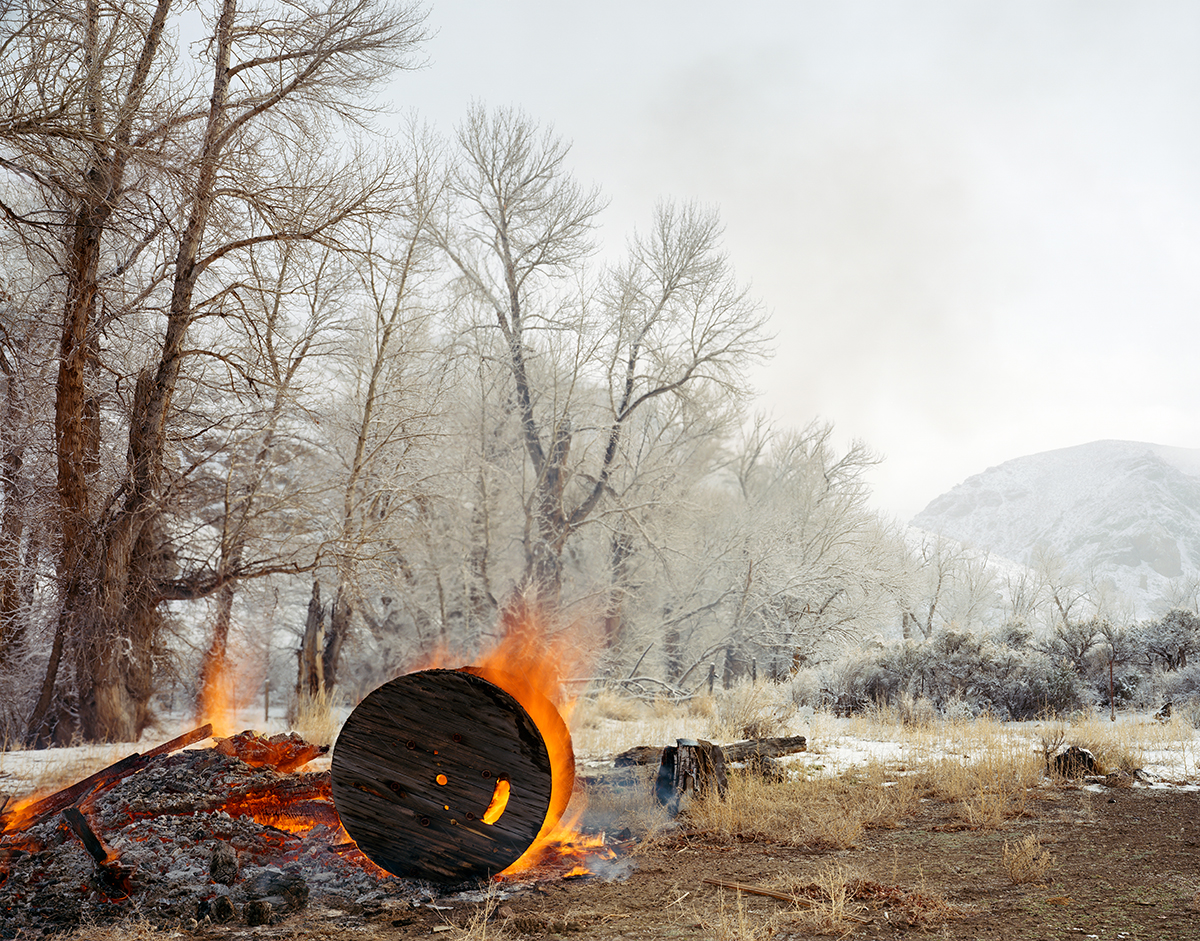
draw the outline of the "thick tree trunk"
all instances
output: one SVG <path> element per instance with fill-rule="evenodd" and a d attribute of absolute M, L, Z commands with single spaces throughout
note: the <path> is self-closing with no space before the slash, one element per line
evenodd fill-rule
<path fill-rule="evenodd" d="M 354 607 L 350 600 L 350 590 L 345 584 L 339 584 L 330 612 L 329 621 L 329 628 L 325 638 L 324 648 L 321 654 L 323 683 L 326 691 L 332 691 L 337 685 L 337 673 L 342 649 L 350 631 Z"/>
<path fill-rule="evenodd" d="M 87 389 L 87 373 L 96 338 L 90 334 L 95 315 L 102 241 L 121 193 L 132 131 L 158 50 L 170 0 L 159 0 L 108 143 L 99 143 L 105 136 L 105 99 L 99 80 L 104 70 L 99 43 L 99 4 L 89 0 L 85 10 L 84 56 L 86 60 L 90 130 L 97 141 L 73 218 L 65 262 L 66 288 L 56 386 L 55 419 L 60 545 L 58 568 L 61 607 L 52 650 L 27 734 L 31 741 L 43 736 L 67 643 L 74 642 L 81 725 L 84 736 L 103 738 L 122 736 L 139 726 L 144 709 L 128 706 L 128 690 L 144 690 L 147 685 L 141 673 L 151 668 L 152 651 L 136 647 L 145 630 L 135 627 L 123 632 L 124 597 L 129 581 L 129 562 L 142 520 L 119 516 L 107 525 L 95 519 L 88 474 L 97 467 L 98 405 Z M 127 684 L 123 675 L 127 664 L 134 664 Z"/>
<path fill-rule="evenodd" d="M 188 220 L 180 238 L 162 348 L 156 368 L 143 371 L 136 385 L 129 432 L 129 476 L 124 500 L 103 529 L 103 543 L 95 585 L 86 585 L 78 578 L 70 580 L 63 607 L 71 613 L 86 612 L 82 621 L 86 632 L 76 663 L 81 733 L 89 740 L 136 739 L 147 720 L 157 639 L 161 625 L 156 577 L 164 544 L 160 524 L 163 464 L 169 408 L 178 380 L 185 337 L 192 320 L 192 301 L 200 270 L 197 262 L 211 204 L 224 127 L 235 4 L 225 0 L 218 25 L 213 89 L 207 126 L 197 161 L 198 170 Z M 160 0 L 158 32 L 169 0 Z"/>
<path fill-rule="evenodd" d="M 323 668 L 323 653 L 325 646 L 325 608 L 321 605 L 319 581 L 314 577 L 311 597 L 308 605 L 306 623 L 299 650 L 297 651 L 298 661 L 298 673 L 296 689 L 297 700 L 304 698 L 317 698 L 323 694 L 325 687 Z"/>

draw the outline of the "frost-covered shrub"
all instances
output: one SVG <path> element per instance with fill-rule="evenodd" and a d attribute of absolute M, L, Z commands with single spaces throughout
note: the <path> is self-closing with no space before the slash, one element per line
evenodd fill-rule
<path fill-rule="evenodd" d="M 1034 632 L 1022 618 L 1010 618 L 997 630 L 995 640 L 998 645 L 1015 650 L 1024 650 L 1028 648 Z"/>
<path fill-rule="evenodd" d="M 916 710 L 933 710 L 943 715 L 975 716 L 987 713 L 1003 719 L 1025 719 L 1068 712 L 1091 704 L 1096 699 L 1070 662 L 1024 644 L 1018 636 L 1009 636 L 1002 644 L 998 638 L 948 629 L 923 642 L 909 641 L 889 647 L 863 650 L 843 663 L 840 670 L 832 673 L 826 689 L 826 705 L 848 712 L 876 704 L 894 707 L 902 721 L 920 722 L 921 717 Z"/>
<path fill-rule="evenodd" d="M 823 705 L 823 690 L 829 686 L 829 677 L 827 672 L 813 668 L 807 668 L 798 671 L 790 680 L 791 697 L 793 704 L 797 707 L 807 706 L 813 708 L 817 708 Z"/>
<path fill-rule="evenodd" d="M 1114 670 L 1112 678 L 1112 695 L 1110 699 L 1108 668 L 1105 662 L 1090 676 L 1089 683 L 1096 704 L 1107 707 L 1114 703 L 1117 708 L 1144 707 L 1149 701 L 1149 676 L 1138 669 L 1126 666 Z"/>
<path fill-rule="evenodd" d="M 1200 697 L 1200 664 L 1194 663 L 1173 672 L 1162 674 L 1159 679 L 1159 687 L 1165 699 L 1177 702 Z"/>
<path fill-rule="evenodd" d="M 1082 708 L 1089 703 L 1089 697 L 1078 675 L 1068 662 L 1056 660 L 1032 651 L 1028 656 L 1022 658 L 1004 683 L 998 684 L 993 694 L 993 703 L 998 714 L 1013 719 L 1029 719 L 1047 715 L 1061 715 Z"/>

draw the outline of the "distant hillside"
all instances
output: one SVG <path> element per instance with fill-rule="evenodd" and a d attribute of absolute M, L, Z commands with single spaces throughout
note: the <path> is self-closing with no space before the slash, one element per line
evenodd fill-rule
<path fill-rule="evenodd" d="M 1129 596 L 1141 616 L 1152 611 L 1168 589 L 1171 580 L 1200 573 L 1200 451 L 1144 443 L 1106 440 L 1014 459 L 973 476 L 936 499 L 912 520 L 912 525 L 992 552 L 1016 562 L 1027 562 L 1033 549 L 1041 542 L 1062 553 L 1076 570 L 1109 576 L 1121 592 Z"/>

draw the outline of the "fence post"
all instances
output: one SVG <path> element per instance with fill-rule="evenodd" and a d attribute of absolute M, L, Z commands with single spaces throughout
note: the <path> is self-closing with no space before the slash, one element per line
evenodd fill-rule
<path fill-rule="evenodd" d="M 715 679 L 715 664 L 710 663 L 708 678 L 708 694 L 711 695 L 713 694 Z"/>

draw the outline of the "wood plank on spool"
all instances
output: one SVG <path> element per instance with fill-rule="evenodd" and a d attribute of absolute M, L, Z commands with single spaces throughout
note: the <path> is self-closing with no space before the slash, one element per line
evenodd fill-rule
<path fill-rule="evenodd" d="M 339 734 L 331 764 L 332 796 L 345 829 L 371 861 L 398 876 L 448 883 L 490 876 L 510 865 L 533 843 L 544 821 L 552 794 L 552 772 L 545 742 L 533 721 L 516 699 L 495 684 L 470 673 L 451 670 L 427 670 L 393 679 L 368 695 L 351 714 Z M 490 825 L 481 821 L 496 791 L 497 780 L 507 780 L 511 792 L 503 814 Z"/>

